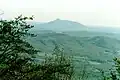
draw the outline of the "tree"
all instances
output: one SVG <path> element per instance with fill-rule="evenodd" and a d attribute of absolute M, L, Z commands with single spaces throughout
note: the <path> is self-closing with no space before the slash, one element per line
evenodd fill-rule
<path fill-rule="evenodd" d="M 35 36 L 32 34 L 28 33 L 28 30 L 32 28 L 33 26 L 30 25 L 26 23 L 26 20 L 30 19 L 31 20 L 34 18 L 32 17 L 23 17 L 21 16 L 23 15 L 19 16 L 13 20 L 7 21 L 9 20 L 1 20 L 0 23 L 0 65 L 4 65 L 4 69 L 1 68 L 0 70 L 1 70 L 0 76 L 2 77 L 6 77 L 5 75 L 9 76 L 14 75 L 14 78 L 17 79 L 19 78 L 17 77 L 23 74 L 21 74 L 23 71 L 23 67 L 27 65 L 32 60 L 31 56 L 32 54 L 36 54 L 38 51 L 33 48 L 32 45 L 29 44 L 25 39 L 26 36 Z"/>
<path fill-rule="evenodd" d="M 44 62 L 44 64 L 37 64 L 35 63 L 33 55 L 38 53 L 40 51 L 36 50 L 35 49 L 35 48 L 27 42 L 26 37 L 29 36 L 34 37 L 35 35 L 28 32 L 29 30 L 30 29 L 34 27 L 28 24 L 27 24 L 26 20 L 33 20 L 33 17 L 24 17 L 21 15 L 19 16 L 13 20 L 1 20 L 0 23 L 0 80 L 60 80 L 57 75 L 63 75 L 63 74 L 69 77 L 70 80 L 73 73 L 71 63 L 65 56 L 63 56 L 61 51 L 56 49 L 58 49 L 59 48 L 54 49 L 56 50 L 54 56 L 56 57 L 47 57 L 47 58 Z M 61 53 L 61 55 L 57 55 L 60 53 Z"/>
<path fill-rule="evenodd" d="M 41 70 L 43 74 L 40 76 L 38 75 L 40 80 L 43 80 L 42 78 L 44 78 L 44 80 L 67 80 L 72 80 L 72 78 L 74 71 L 73 65 L 71 59 L 71 57 L 66 56 L 64 53 L 63 49 L 61 49 L 57 46 L 55 46 L 55 47 L 52 54 L 50 55 L 51 54 L 46 54 L 46 55 L 45 59 L 41 65 L 42 65 L 42 66 Z"/>
<path fill-rule="evenodd" d="M 109 73 L 111 73 L 107 76 L 105 76 L 105 74 L 103 70 L 102 69 L 102 74 L 103 80 L 120 80 L 120 59 L 118 58 L 117 58 L 112 59 L 115 61 L 115 66 L 111 69 L 109 69 Z"/>

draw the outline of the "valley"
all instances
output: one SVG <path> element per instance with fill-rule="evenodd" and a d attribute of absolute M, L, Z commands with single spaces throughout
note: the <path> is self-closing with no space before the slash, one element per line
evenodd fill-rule
<path fill-rule="evenodd" d="M 45 27 L 44 29 L 40 30 L 41 26 L 38 30 L 38 25 L 30 32 L 32 32 L 38 35 L 37 36 L 32 38 L 29 38 L 28 40 L 36 49 L 40 49 L 42 52 L 49 54 L 51 54 L 56 44 L 61 48 L 63 48 L 66 55 L 74 57 L 73 58 L 73 62 L 75 67 L 75 71 L 76 79 L 74 80 L 77 80 L 80 75 L 82 75 L 81 70 L 84 70 L 88 73 L 84 74 L 89 77 L 88 78 L 84 80 L 97 80 L 101 79 L 101 74 L 100 70 L 102 70 L 106 72 L 106 75 L 109 71 L 109 69 L 111 69 L 113 67 L 114 63 L 113 59 L 116 57 L 120 57 L 117 55 L 120 53 L 118 53 L 120 49 L 120 42 L 119 38 L 120 34 L 119 33 L 115 34 L 114 33 L 97 31 L 93 31 L 82 25 L 82 26 L 82 28 L 79 26 L 81 26 L 81 24 L 77 23 L 77 28 L 78 27 L 80 27 L 81 29 L 82 30 L 75 30 L 72 28 L 70 28 L 75 26 L 73 25 L 76 25 L 76 23 L 71 21 L 57 20 L 50 22 L 43 25 L 42 23 L 42 28 Z M 65 30 L 63 27 L 67 26 Z M 63 26 L 61 29 L 60 26 L 60 25 Z M 71 24 L 72 26 L 68 25 Z M 54 28 L 50 28 L 53 27 L 54 25 Z M 44 57 L 44 55 L 41 56 Z M 37 57 L 40 58 L 42 57 Z"/>

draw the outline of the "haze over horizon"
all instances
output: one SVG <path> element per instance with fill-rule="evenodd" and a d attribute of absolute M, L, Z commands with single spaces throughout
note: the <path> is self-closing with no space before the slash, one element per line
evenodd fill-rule
<path fill-rule="evenodd" d="M 74 21 L 87 25 L 107 26 L 114 27 L 120 27 L 120 4 L 119 6 L 120 0 L 19 0 L 21 1 L 15 0 L 2 0 L 0 3 L 0 10 L 4 11 L 4 14 L 2 15 L 0 15 L 0 17 L 7 19 L 10 19 L 15 17 L 21 14 L 26 15 L 24 16 L 29 16 L 34 15 L 35 17 L 34 21 L 41 22 L 46 22 L 54 20 L 58 18 L 62 19 L 63 20 L 70 20 Z"/>

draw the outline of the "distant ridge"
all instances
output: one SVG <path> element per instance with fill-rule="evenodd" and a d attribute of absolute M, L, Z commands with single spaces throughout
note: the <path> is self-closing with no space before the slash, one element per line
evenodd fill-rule
<path fill-rule="evenodd" d="M 35 28 L 35 29 L 39 30 L 40 29 L 48 30 L 61 31 L 69 31 L 82 30 L 88 28 L 86 26 L 80 23 L 74 21 L 66 20 L 62 20 L 58 18 L 56 19 L 55 20 L 44 23 L 40 23 L 39 25 L 37 21 L 37 24 L 35 22 L 31 24 L 34 24 Z"/>

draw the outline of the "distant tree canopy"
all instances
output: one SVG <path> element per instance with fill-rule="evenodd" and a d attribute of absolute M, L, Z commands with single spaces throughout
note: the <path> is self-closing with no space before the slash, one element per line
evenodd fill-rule
<path fill-rule="evenodd" d="M 36 50 L 35 49 L 35 48 L 27 42 L 26 37 L 29 36 L 34 37 L 35 35 L 28 32 L 28 31 L 35 26 L 28 25 L 26 21 L 27 20 L 33 20 L 33 17 L 23 17 L 22 15 L 20 16 L 19 16 L 13 20 L 0 20 L 0 80 L 61 80 L 61 78 L 60 76 L 67 76 L 67 80 L 68 78 L 70 80 L 73 73 L 73 67 L 71 63 L 70 59 L 64 56 L 63 55 L 61 51 L 57 48 L 54 49 L 58 51 L 55 51 L 55 56 L 51 57 L 47 57 L 47 59 L 41 64 L 36 64 L 34 61 L 33 55 L 38 53 L 40 51 Z M 66 77 L 62 77 L 64 79 L 66 79 Z M 59 53 L 62 55 L 57 55 Z"/>

